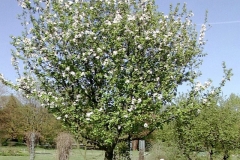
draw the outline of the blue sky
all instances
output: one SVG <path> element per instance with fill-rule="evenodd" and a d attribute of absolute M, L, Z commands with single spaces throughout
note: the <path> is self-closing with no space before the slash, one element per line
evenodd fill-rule
<path fill-rule="evenodd" d="M 194 15 L 193 19 L 193 23 L 200 24 L 204 22 L 205 15 L 205 11 L 208 10 L 208 22 L 212 25 L 209 29 L 206 34 L 207 43 L 204 50 L 208 55 L 204 59 L 204 61 L 200 69 L 203 74 L 198 80 L 203 83 L 209 79 L 212 79 L 214 85 L 218 85 L 222 79 L 223 73 L 221 66 L 222 62 L 225 61 L 228 68 L 232 68 L 234 76 L 232 77 L 231 81 L 227 83 L 223 90 L 223 94 L 228 95 L 231 93 L 240 94 L 240 22 L 240 0 L 184 0 L 186 1 L 178 0 L 155 0 L 159 8 L 159 11 L 166 13 L 169 11 L 169 5 L 171 4 L 175 5 L 178 3 L 183 4 L 185 1 L 187 4 L 187 8 L 193 11 Z M 17 0 L 1 0 L 0 7 L 0 23 L 1 21 L 0 30 L 0 72 L 8 79 L 14 81 L 17 77 L 16 73 L 11 65 L 11 49 L 14 49 L 10 44 L 11 39 L 8 37 L 11 35 L 21 35 L 22 29 L 20 22 L 17 18 L 17 14 L 21 13 L 21 9 L 18 5 Z"/>

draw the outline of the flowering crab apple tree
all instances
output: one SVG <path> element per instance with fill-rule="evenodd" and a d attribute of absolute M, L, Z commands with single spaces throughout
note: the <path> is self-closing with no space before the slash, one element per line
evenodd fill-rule
<path fill-rule="evenodd" d="M 44 106 L 48 107 L 51 112 L 75 133 L 79 134 L 105 151 L 105 159 L 109 160 L 113 158 L 113 152 L 115 147 L 119 142 L 143 138 L 161 126 L 165 122 L 170 121 L 175 114 L 166 107 L 176 95 L 178 86 L 185 82 L 193 84 L 198 75 L 195 71 L 201 63 L 205 55 L 202 51 L 204 43 L 204 37 L 206 26 L 202 25 L 199 36 L 191 19 L 194 13 L 186 11 L 186 5 L 180 12 L 178 4 L 175 8 L 171 7 L 168 15 L 158 12 L 154 0 L 91 0 L 73 1 L 47 0 L 43 1 L 37 0 L 32 1 L 24 0 L 19 2 L 23 8 L 22 20 L 25 27 L 22 36 L 12 37 L 12 43 L 16 49 L 12 54 L 12 63 L 19 76 L 16 83 L 12 83 L 1 77 L 3 82 L 24 93 L 28 96 L 37 98 Z M 199 94 L 203 87 L 197 84 L 191 92 L 191 96 Z M 24 70 L 18 70 L 22 66 Z"/>

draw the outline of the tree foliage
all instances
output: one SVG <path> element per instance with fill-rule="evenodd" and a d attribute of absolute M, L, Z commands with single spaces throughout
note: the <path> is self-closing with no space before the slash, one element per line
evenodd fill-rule
<path fill-rule="evenodd" d="M 181 152 L 189 159 L 193 159 L 198 153 L 203 152 L 207 152 L 210 160 L 217 156 L 222 155 L 223 159 L 228 159 L 235 150 L 239 148 L 240 138 L 239 134 L 240 130 L 239 121 L 240 123 L 239 111 L 235 109 L 239 104 L 240 100 L 239 96 L 232 94 L 227 99 L 221 98 L 214 98 L 212 101 L 211 106 L 204 106 L 196 112 L 188 115 L 183 118 L 181 117 L 177 118 L 171 123 L 165 126 L 163 130 L 158 133 L 158 138 L 171 144 L 177 145 Z"/>
<path fill-rule="evenodd" d="M 35 132 L 39 134 L 39 139 L 41 144 L 50 143 L 48 144 L 52 144 L 56 141 L 54 139 L 57 137 L 58 133 L 64 131 L 64 129 L 62 125 L 52 114 L 48 113 L 48 110 L 45 108 L 37 106 L 34 106 L 34 104 L 29 104 L 22 108 L 22 112 L 24 113 L 24 121 L 23 119 L 24 125 L 24 130 L 28 132 Z"/>
<path fill-rule="evenodd" d="M 6 98 L 6 94 L 7 96 L 9 94 L 8 89 L 8 87 L 2 83 L 0 81 L 0 109 L 4 107 L 2 106 L 5 106 L 7 102 Z"/>
<path fill-rule="evenodd" d="M 64 130 L 61 123 L 58 121 L 56 119 L 52 114 L 49 114 L 47 109 L 42 107 L 36 106 L 35 105 L 37 104 L 30 103 L 32 104 L 29 103 L 25 105 L 21 104 L 19 100 L 13 95 L 10 96 L 6 96 L 5 99 L 7 101 L 5 107 L 4 105 L 2 109 L 0 109 L 0 134 L 2 142 L 9 140 L 15 140 L 19 142 L 23 142 L 28 132 L 35 132 L 39 134 L 40 143 L 53 143 L 58 133 Z"/>
<path fill-rule="evenodd" d="M 204 40 L 206 25 L 202 25 L 199 36 L 191 19 L 194 13 L 188 12 L 185 4 L 181 12 L 178 4 L 174 9 L 171 5 L 169 16 L 157 11 L 156 5 L 153 0 L 124 0 L 120 1 L 114 0 L 56 1 L 24 0 L 20 2 L 23 9 L 23 22 L 25 29 L 22 36 L 12 37 L 14 48 L 12 62 L 19 76 L 18 84 L 11 84 L 2 77 L 3 82 L 28 95 L 39 99 L 43 106 L 47 106 L 53 113 L 75 132 L 94 143 L 101 149 L 106 150 L 106 159 L 112 159 L 113 150 L 118 143 L 126 140 L 143 138 L 168 121 L 178 112 L 174 110 L 169 111 L 166 107 L 176 95 L 178 86 L 185 82 L 193 83 L 193 89 L 189 95 L 193 96 L 205 89 L 194 81 L 198 75 L 195 71 L 202 61 Z M 226 70 L 226 79 L 223 80 L 222 85 L 230 75 L 230 71 Z M 24 71 L 19 71 L 19 64 L 23 64 Z M 211 93 L 203 95 L 207 98 Z"/>
<path fill-rule="evenodd" d="M 23 123 L 22 118 L 23 116 L 20 110 L 22 104 L 12 95 L 10 96 L 5 97 L 6 101 L 6 106 L 2 106 L 4 107 L 0 110 L 1 114 L 0 117 L 1 131 L 0 129 L 1 134 L 1 138 L 8 139 L 18 139 L 19 137 L 20 136 L 24 134 Z"/>

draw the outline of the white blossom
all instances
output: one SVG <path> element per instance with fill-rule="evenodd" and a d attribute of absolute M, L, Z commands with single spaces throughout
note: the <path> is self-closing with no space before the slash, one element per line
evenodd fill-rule
<path fill-rule="evenodd" d="M 105 22 L 106 25 L 111 25 L 112 23 L 108 20 L 106 21 Z"/>
<path fill-rule="evenodd" d="M 199 109 L 197 109 L 197 113 L 200 114 L 201 110 Z"/>
<path fill-rule="evenodd" d="M 81 95 L 79 93 L 76 97 L 77 99 L 81 98 Z"/>
<path fill-rule="evenodd" d="M 205 43 L 204 38 L 206 30 L 206 25 L 204 24 L 203 23 L 200 31 L 199 40 L 199 44 L 202 45 Z"/>
<path fill-rule="evenodd" d="M 150 37 L 148 36 L 145 37 L 146 40 L 150 40 Z"/>
<path fill-rule="evenodd" d="M 118 125 L 118 130 L 122 129 L 121 128 L 121 125 Z"/>
<path fill-rule="evenodd" d="M 121 21 L 122 17 L 119 13 L 120 12 L 117 12 L 115 17 L 113 21 L 113 23 L 119 23 Z"/>
<path fill-rule="evenodd" d="M 88 112 L 87 114 L 86 112 L 86 117 L 88 117 L 88 118 L 94 113 L 92 112 Z"/>
<path fill-rule="evenodd" d="M 107 60 L 106 58 L 103 63 L 104 66 L 108 64 L 109 62 L 108 58 Z"/>
<path fill-rule="evenodd" d="M 191 25 L 191 20 L 187 19 L 186 20 L 186 25 L 189 26 Z"/>
<path fill-rule="evenodd" d="M 153 97 L 157 97 L 158 93 L 153 93 Z"/>
<path fill-rule="evenodd" d="M 23 1 L 25 0 L 20 0 L 22 1 L 18 1 L 20 6 L 23 8 L 26 8 L 27 6 L 25 2 Z"/>
<path fill-rule="evenodd" d="M 152 71 L 150 70 L 147 71 L 148 74 L 152 74 Z"/>
<path fill-rule="evenodd" d="M 71 71 L 70 74 L 74 76 L 76 75 L 74 71 Z"/>
<path fill-rule="evenodd" d="M 113 55 L 117 55 L 118 52 L 117 51 L 113 51 Z"/>
<path fill-rule="evenodd" d="M 131 104 L 135 104 L 136 99 L 134 98 L 132 98 Z"/>
<path fill-rule="evenodd" d="M 142 48 L 143 50 L 143 46 L 140 44 L 136 47 L 141 50 Z"/>
<path fill-rule="evenodd" d="M 162 99 L 162 94 L 158 94 L 158 95 L 157 99 L 160 100 Z"/>
<path fill-rule="evenodd" d="M 128 15 L 128 21 L 132 21 L 135 20 L 135 15 Z"/>
<path fill-rule="evenodd" d="M 148 124 L 146 123 L 144 123 L 144 128 L 148 128 Z"/>
<path fill-rule="evenodd" d="M 207 99 L 203 98 L 205 99 L 202 100 L 204 104 L 207 102 Z"/>
<path fill-rule="evenodd" d="M 85 76 L 85 72 L 83 72 L 82 71 L 81 76 Z"/>
<path fill-rule="evenodd" d="M 70 67 L 69 66 L 64 70 L 69 71 L 70 71 Z"/>
<path fill-rule="evenodd" d="M 97 48 L 97 52 L 102 52 L 102 49 L 101 48 Z"/>
<path fill-rule="evenodd" d="M 11 64 L 14 65 L 19 63 L 16 61 L 16 57 L 12 57 L 11 60 Z"/>
<path fill-rule="evenodd" d="M 72 5 L 74 3 L 72 1 L 68 1 L 69 5 Z"/>
<path fill-rule="evenodd" d="M 133 107 L 129 107 L 131 108 L 127 109 L 130 113 L 133 109 Z"/>
<path fill-rule="evenodd" d="M 142 99 L 140 97 L 137 102 L 137 103 L 141 103 L 142 101 Z"/>
<path fill-rule="evenodd" d="M 210 94 L 214 94 L 215 93 L 213 89 L 210 93 Z"/>
<path fill-rule="evenodd" d="M 212 82 L 208 81 L 204 83 L 206 87 L 208 87 L 212 84 L 210 83 Z"/>
<path fill-rule="evenodd" d="M 196 82 L 198 83 L 196 84 L 194 90 L 197 91 L 198 91 L 202 88 L 204 88 L 200 82 Z"/>

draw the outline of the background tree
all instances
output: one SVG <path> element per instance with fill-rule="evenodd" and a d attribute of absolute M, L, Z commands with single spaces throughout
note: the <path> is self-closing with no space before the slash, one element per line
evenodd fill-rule
<path fill-rule="evenodd" d="M 64 127 L 62 126 L 61 122 L 56 119 L 53 115 L 48 112 L 47 108 L 44 108 L 36 99 L 30 98 L 26 98 L 22 93 L 18 92 L 16 92 L 16 94 L 18 98 L 24 106 L 22 107 L 22 111 L 24 115 L 24 120 L 23 118 L 24 126 L 24 130 L 27 132 L 35 132 L 39 134 L 39 143 L 41 144 L 48 143 L 52 145 L 56 144 L 54 139 L 57 137 L 58 133 L 64 131 Z"/>
<path fill-rule="evenodd" d="M 18 83 L 14 84 L 7 81 L 1 76 L 2 81 L 16 89 L 24 92 L 29 96 L 37 98 L 42 104 L 47 107 L 73 131 L 97 145 L 100 149 L 105 150 L 105 159 L 112 160 L 114 147 L 120 142 L 143 138 L 151 133 L 166 122 L 171 120 L 176 113 L 182 111 L 168 110 L 166 107 L 176 95 L 178 86 L 185 82 L 193 83 L 197 75 L 194 70 L 202 63 L 201 57 L 206 55 L 202 53 L 206 24 L 202 25 L 199 37 L 191 20 L 193 14 L 187 11 L 185 4 L 180 12 L 179 5 L 175 8 L 171 7 L 169 15 L 158 12 L 153 0 L 129 0 L 123 1 L 103 0 L 97 1 L 93 0 L 85 1 L 34 1 L 24 0 L 20 2 L 23 9 L 23 23 L 26 29 L 22 36 L 11 38 L 16 49 L 13 53 L 12 62 L 19 76 Z M 195 96 L 201 87 L 197 84 L 191 92 L 189 96 Z M 222 84 L 229 78 L 231 72 L 226 70 L 226 76 Z M 23 64 L 24 72 L 18 72 L 19 64 Z M 205 94 L 206 98 L 212 94 Z"/>
<path fill-rule="evenodd" d="M 39 139 L 41 144 L 48 143 L 52 145 L 55 143 L 55 139 L 58 133 L 64 130 L 62 125 L 52 114 L 48 113 L 47 109 L 39 106 L 37 102 L 32 100 L 30 101 L 25 100 L 21 102 L 25 102 L 25 106 L 13 95 L 10 96 L 5 96 L 6 104 L 0 111 L 0 120 L 1 130 L 0 128 L 1 139 L 6 142 L 9 140 L 13 140 L 23 143 L 27 133 L 32 132 L 40 134 Z"/>
<path fill-rule="evenodd" d="M 191 135 L 197 138 L 196 139 L 201 145 L 203 150 L 209 152 L 210 158 L 211 159 L 213 159 L 213 154 L 216 153 L 222 153 L 223 155 L 223 159 L 228 159 L 230 156 L 230 151 L 234 151 L 237 148 L 239 148 L 239 130 L 240 132 L 239 123 L 239 113 L 234 110 L 232 110 L 230 106 L 222 105 L 219 106 L 216 104 L 209 108 L 204 108 L 199 115 L 194 121 L 194 125 L 196 129 L 192 130 L 194 135 Z"/>
<path fill-rule="evenodd" d="M 177 145 L 182 154 L 184 154 L 187 159 L 192 159 L 196 158 L 197 154 L 201 152 L 207 152 L 210 160 L 222 155 L 223 159 L 228 159 L 233 152 L 239 147 L 239 134 L 240 128 L 239 123 L 240 119 L 238 109 L 237 111 L 235 107 L 239 105 L 239 97 L 235 95 L 230 95 L 229 98 L 225 99 L 221 97 L 215 98 L 212 99 L 211 106 L 206 106 L 198 107 L 199 109 L 195 112 L 185 112 L 188 113 L 180 117 L 176 117 L 172 123 L 165 125 L 162 131 L 157 132 L 158 139 L 169 144 L 173 146 Z M 195 105 L 202 105 L 197 99 Z M 183 101 L 186 99 L 180 99 Z M 177 105 L 181 106 L 180 103 Z"/>
<path fill-rule="evenodd" d="M 0 81 L 0 109 L 4 107 L 2 106 L 5 106 L 7 102 L 6 96 L 9 94 L 8 87 L 2 83 Z"/>
<path fill-rule="evenodd" d="M 5 107 L 3 106 L 6 106 L 7 100 L 6 96 L 8 92 L 7 87 L 7 86 L 0 82 L 0 144 L 1 146 L 2 139 L 4 136 L 3 137 L 5 130 L 4 132 L 5 127 L 4 126 L 4 122 L 6 118 L 5 119 L 5 114 L 3 110 L 1 110 Z"/>
<path fill-rule="evenodd" d="M 27 132 L 39 133 L 39 139 L 41 144 L 47 143 L 52 144 L 54 143 L 54 139 L 57 137 L 58 133 L 64 131 L 64 129 L 62 125 L 52 114 L 48 113 L 48 111 L 46 108 L 39 106 L 39 103 L 35 100 L 28 100 L 29 103 L 28 103 L 22 108 L 25 116 L 23 121 L 24 123 L 24 130 Z"/>
<path fill-rule="evenodd" d="M 217 151 L 223 153 L 223 159 L 225 160 L 229 158 L 230 158 L 231 153 L 232 153 L 237 149 L 239 149 L 240 139 L 239 132 L 240 134 L 240 127 L 239 123 L 240 121 L 239 110 L 238 110 L 240 103 L 240 97 L 234 94 L 231 94 L 227 99 L 223 99 L 223 103 L 220 102 L 218 105 L 219 111 L 217 115 L 218 121 L 219 121 L 218 128 L 219 136 L 217 140 L 218 144 L 216 148 Z"/>
<path fill-rule="evenodd" d="M 227 97 L 223 97 L 222 100 L 221 98 L 219 102 L 221 106 L 225 106 L 231 110 L 236 110 L 234 111 L 239 112 L 240 108 L 240 96 L 235 94 L 231 94 L 230 96 L 226 98 Z"/>
<path fill-rule="evenodd" d="M 2 128 L 2 132 L 4 135 L 5 140 L 12 140 L 19 141 L 17 140 L 24 136 L 24 123 L 22 119 L 23 115 L 22 116 L 21 108 L 22 104 L 17 100 L 17 98 L 12 95 L 10 96 L 8 96 L 8 101 L 4 107 L 1 111 L 1 119 L 0 117 L 1 123 L 4 127 Z"/>
<path fill-rule="evenodd" d="M 198 134 L 195 129 L 197 127 L 194 123 L 201 110 L 205 107 L 209 107 L 211 100 L 211 96 L 207 97 L 210 99 L 201 99 L 200 97 L 196 96 L 187 97 L 188 95 L 183 94 L 178 97 L 175 101 L 175 106 L 173 106 L 173 109 L 177 110 L 181 110 L 180 115 L 178 115 L 174 118 L 173 123 L 166 127 L 166 129 L 170 129 L 170 130 L 172 134 L 166 135 L 168 138 L 166 139 L 171 141 L 169 142 L 175 143 L 179 149 L 186 158 L 190 160 L 195 156 L 195 153 L 198 153 L 200 149 L 201 151 L 201 146 L 199 142 L 195 136 L 192 135 Z M 170 137 L 173 136 L 173 138 Z"/>
<path fill-rule="evenodd" d="M 2 83 L 0 81 L 0 97 L 1 97 L 7 94 L 8 92 L 8 87 Z"/>

